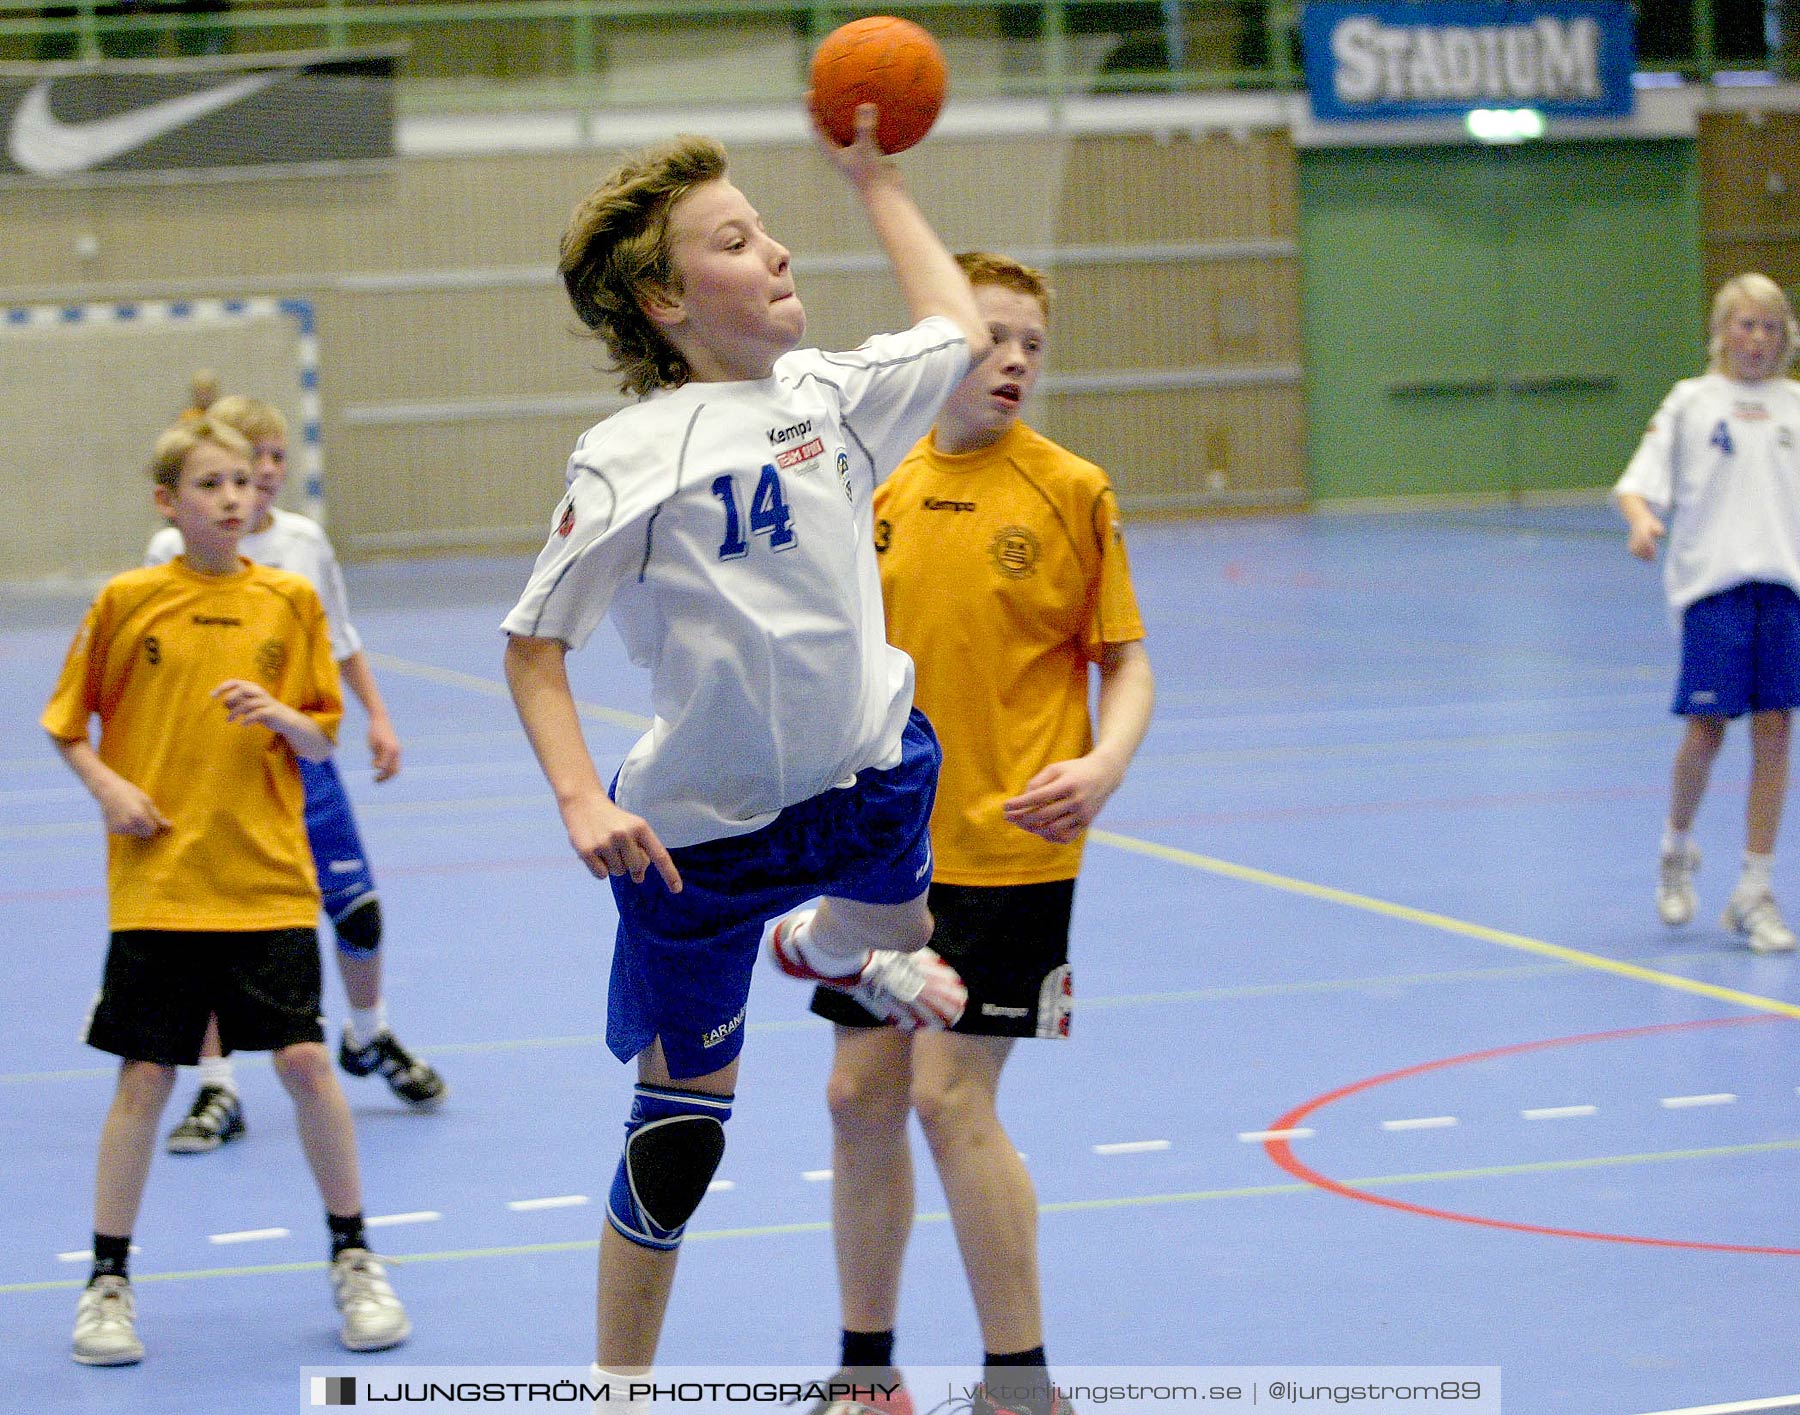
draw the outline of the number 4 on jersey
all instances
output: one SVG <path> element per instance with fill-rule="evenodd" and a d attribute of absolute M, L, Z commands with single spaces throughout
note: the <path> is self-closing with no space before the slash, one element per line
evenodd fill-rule
<path fill-rule="evenodd" d="M 785 498 L 779 474 L 774 464 L 765 464 L 750 500 L 749 532 L 768 536 L 771 549 L 778 551 L 790 549 L 798 541 L 792 526 L 792 514 Z M 721 560 L 740 558 L 748 552 L 749 544 L 744 532 L 734 476 L 727 474 L 715 478 L 711 490 L 723 503 L 726 520 L 726 532 L 718 551 Z"/>
<path fill-rule="evenodd" d="M 1721 419 L 1717 424 L 1708 440 L 1709 445 L 1717 447 L 1724 456 L 1731 456 L 1734 452 L 1734 447 L 1727 420 Z"/>

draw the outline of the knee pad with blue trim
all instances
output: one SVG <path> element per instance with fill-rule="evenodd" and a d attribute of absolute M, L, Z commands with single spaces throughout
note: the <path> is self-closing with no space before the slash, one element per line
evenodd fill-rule
<path fill-rule="evenodd" d="M 349 957 L 365 958 L 374 954 L 381 946 L 383 922 L 379 898 L 370 894 L 365 895 L 346 912 L 332 921 L 338 950 Z"/>
<path fill-rule="evenodd" d="M 679 1246 L 687 1223 L 704 1196 L 725 1150 L 724 1122 L 730 1118 L 733 1098 L 639 1083 L 626 1127 L 626 1141 L 609 1197 L 608 1218 L 613 1228 L 628 1240 L 653 1249 L 672 1250 Z"/>

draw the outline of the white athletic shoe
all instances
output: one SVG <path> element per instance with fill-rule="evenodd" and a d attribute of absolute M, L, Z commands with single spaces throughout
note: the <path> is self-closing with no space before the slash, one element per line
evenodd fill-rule
<path fill-rule="evenodd" d="M 770 954 L 777 967 L 788 976 L 843 991 L 874 1015 L 895 1024 L 903 1031 L 952 1028 L 961 1017 L 967 1002 L 967 990 L 957 972 L 928 946 L 911 952 L 880 949 L 869 950 L 860 969 L 841 976 L 819 974 L 788 941 L 794 925 L 812 915 L 804 913 L 779 921 L 770 938 Z"/>
<path fill-rule="evenodd" d="M 1659 858 L 1659 880 L 1656 899 L 1659 916 L 1666 925 L 1673 927 L 1684 925 L 1692 919 L 1698 905 L 1693 880 L 1701 862 L 1701 850 L 1690 842 L 1682 849 L 1661 854 Z"/>
<path fill-rule="evenodd" d="M 144 1348 L 135 1331 L 135 1303 L 129 1280 L 120 1276 L 99 1276 L 83 1290 L 78 1305 L 71 1353 L 74 1360 L 86 1365 L 109 1366 L 134 1364 L 144 1359 Z"/>
<path fill-rule="evenodd" d="M 1722 920 L 1724 926 L 1745 936 L 1752 951 L 1761 954 L 1794 951 L 1797 938 L 1784 922 L 1772 895 L 1764 893 L 1749 900 L 1741 901 L 1735 897 L 1727 904 Z"/>
<path fill-rule="evenodd" d="M 343 1317 L 340 1340 L 351 1351 L 377 1351 L 402 1344 L 410 1335 L 412 1328 L 404 1307 L 390 1285 L 383 1264 L 366 1249 L 354 1248 L 341 1252 L 331 1265 L 330 1276 L 337 1307 Z"/>

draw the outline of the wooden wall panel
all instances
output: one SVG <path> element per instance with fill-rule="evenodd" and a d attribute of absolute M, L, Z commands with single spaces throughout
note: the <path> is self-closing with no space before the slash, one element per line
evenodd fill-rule
<path fill-rule="evenodd" d="M 1746 270 L 1761 270 L 1792 291 L 1800 287 L 1800 113 L 1710 113 L 1701 117 L 1699 149 L 1701 208 L 1708 294 L 1727 279 Z"/>
<path fill-rule="evenodd" d="M 1071 147 L 1058 231 L 1060 242 L 1073 245 L 1291 237 L 1297 228 L 1296 183 L 1292 145 L 1285 134 L 1249 134 L 1239 137 L 1214 133 L 1197 139 L 1181 133 L 1165 141 L 1139 136 L 1087 138 Z"/>
<path fill-rule="evenodd" d="M 1126 507 L 1201 506 L 1210 498 L 1217 505 L 1265 505 L 1298 502 L 1304 485 L 1303 397 L 1299 385 L 1279 387 L 1063 396 L 1052 399 L 1040 422 L 1043 431 L 1105 467 Z"/>
<path fill-rule="evenodd" d="M 598 345 L 578 338 L 552 267 L 568 212 L 614 162 L 610 151 L 403 160 L 378 173 L 316 179 L 8 192 L 6 287 L 0 301 L 258 293 L 312 299 L 318 314 L 327 491 L 333 534 L 345 555 L 465 541 L 537 539 L 574 438 L 617 398 Z M 1060 376 L 1121 372 L 1153 379 L 1215 369 L 1225 376 L 1298 360 L 1299 291 L 1294 255 L 1294 160 L 1286 135 L 940 139 L 904 159 L 910 188 L 953 247 L 1016 250 L 1048 263 L 1057 289 L 1051 368 Z M 1304 491 L 1299 390 L 1275 387 L 1046 395 L 1031 412 L 1044 428 L 1118 474 L 1123 495 L 1216 505 L 1206 473 L 1223 469 L 1229 494 L 1289 503 Z M 902 321 L 901 305 L 857 204 L 816 154 L 791 144 L 734 149 L 732 175 L 795 255 L 813 343 L 842 348 Z M 1206 251 L 1208 243 L 1276 242 L 1267 257 Z M 76 238 L 95 235 L 99 254 L 82 259 Z"/>
<path fill-rule="evenodd" d="M 1144 264 L 1054 267 L 1050 272 L 1055 290 L 1051 345 L 1052 364 L 1060 370 L 1185 368 L 1206 365 L 1291 364 L 1300 358 L 1298 261 L 1290 257 L 1210 262 L 1158 261 Z"/>

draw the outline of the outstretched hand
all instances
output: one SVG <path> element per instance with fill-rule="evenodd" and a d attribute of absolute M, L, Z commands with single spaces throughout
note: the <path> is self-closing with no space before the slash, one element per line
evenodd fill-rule
<path fill-rule="evenodd" d="M 148 840 L 171 827 L 171 821 L 161 813 L 148 794 L 132 782 L 120 777 L 108 783 L 97 793 L 106 830 L 110 833 Z"/>
<path fill-rule="evenodd" d="M 626 875 L 640 885 L 653 865 L 671 893 L 679 893 L 683 884 L 671 856 L 647 821 L 618 807 L 609 797 L 572 802 L 561 807 L 571 846 L 592 874 L 599 878 Z"/>
<path fill-rule="evenodd" d="M 898 170 L 879 146 L 875 137 L 879 118 L 879 110 L 875 104 L 865 103 L 858 106 L 855 116 L 855 139 L 848 145 L 840 145 L 825 131 L 814 114 L 813 121 L 815 139 L 827 157 L 853 186 L 863 186 L 884 174 L 894 173 Z M 810 89 L 806 97 L 808 113 L 812 112 Z"/>
<path fill-rule="evenodd" d="M 1119 777 L 1107 771 L 1092 755 L 1051 764 L 1035 775 L 1020 794 L 1003 803 L 1003 816 L 1008 822 L 1053 843 L 1062 844 L 1075 840 L 1093 821 L 1119 784 Z"/>
<path fill-rule="evenodd" d="M 1655 560 L 1658 546 L 1666 531 L 1663 521 L 1653 514 L 1646 513 L 1631 524 L 1628 537 L 1628 549 L 1633 556 L 1648 561 Z"/>
<path fill-rule="evenodd" d="M 226 710 L 228 721 L 238 725 L 260 725 L 276 730 L 288 722 L 294 710 L 276 698 L 262 685 L 242 679 L 227 679 L 212 690 L 210 696 L 221 702 Z"/>

